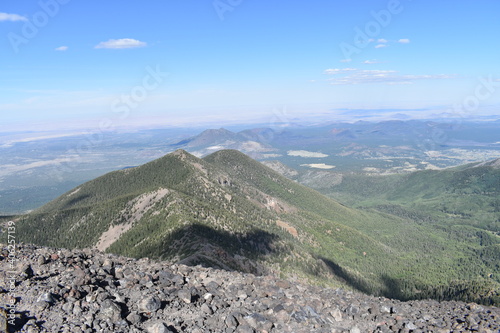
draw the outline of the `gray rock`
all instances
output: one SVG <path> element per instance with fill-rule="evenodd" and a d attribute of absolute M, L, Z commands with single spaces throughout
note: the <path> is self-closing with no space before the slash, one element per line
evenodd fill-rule
<path fill-rule="evenodd" d="M 229 314 L 226 318 L 224 322 L 228 328 L 235 328 L 237 327 L 239 323 L 238 322 L 234 316 L 235 315 Z"/>
<path fill-rule="evenodd" d="M 143 299 L 139 302 L 138 307 L 140 312 L 146 312 L 148 313 L 155 312 L 161 308 L 161 302 L 158 298 L 150 296 Z"/>
<path fill-rule="evenodd" d="M 387 305 L 383 304 L 380 307 L 380 313 L 385 314 L 390 314 L 391 312 L 391 307 Z"/>
<path fill-rule="evenodd" d="M 245 326 L 240 326 L 236 331 L 236 333 L 255 333 L 255 330 L 251 327 L 247 325 L 243 325 Z"/>
<path fill-rule="evenodd" d="M 190 304 L 192 300 L 192 298 L 191 291 L 183 289 L 182 289 L 178 291 L 177 296 L 184 302 L 188 304 Z"/>
<path fill-rule="evenodd" d="M 201 306 L 201 311 L 206 314 L 208 315 L 212 315 L 213 313 L 212 309 L 205 303 Z"/>
<path fill-rule="evenodd" d="M 111 319 L 113 321 L 117 321 L 121 319 L 122 319 L 121 313 L 121 309 L 119 306 L 109 299 L 106 299 L 101 303 L 100 308 L 100 314 L 102 317 Z"/>
<path fill-rule="evenodd" d="M 347 309 L 346 312 L 348 315 L 355 316 L 359 314 L 360 310 L 361 309 L 357 306 L 351 304 Z"/>
<path fill-rule="evenodd" d="M 31 317 L 20 330 L 26 332 L 194 332 L 202 333 L 217 332 L 279 332 L 355 333 L 360 332 L 386 333 L 401 332 L 408 333 L 466 331 L 493 333 L 500 332 L 500 309 L 469 303 L 454 302 L 420 301 L 403 302 L 382 298 L 378 298 L 340 289 L 335 290 L 293 283 L 270 276 L 263 277 L 221 270 L 187 266 L 149 260 L 135 260 L 101 253 L 93 249 L 67 251 L 19 244 L 17 256 L 23 258 L 24 272 L 16 291 L 21 297 L 17 298 L 16 309 L 18 319 L 27 313 Z M 0 332 L 6 324 L 6 313 L 0 309 Z M 4 288 L 0 288 L 0 296 L 7 302 L 9 296 Z M 52 259 L 40 265 L 41 256 Z M 0 250 L 0 259 L 7 253 Z M 31 273 L 27 267 L 33 267 Z"/>
<path fill-rule="evenodd" d="M 126 320 L 130 322 L 130 323 L 134 325 L 138 324 L 142 321 L 142 317 L 136 312 L 131 312 L 126 318 Z"/>
<path fill-rule="evenodd" d="M 343 316 L 342 313 L 339 308 L 336 308 L 332 310 L 331 309 L 330 313 L 332 317 L 333 317 L 335 321 L 339 322 L 343 320 Z"/>
<path fill-rule="evenodd" d="M 45 302 L 51 304 L 55 303 L 56 301 L 56 300 L 53 294 L 49 292 L 47 292 L 42 294 L 41 294 L 37 300 L 37 302 Z"/>
<path fill-rule="evenodd" d="M 9 318 L 7 312 L 2 308 L 0 308 L 0 332 L 7 332 Z"/>
<path fill-rule="evenodd" d="M 47 260 L 45 256 L 43 255 L 39 255 L 37 259 L 37 264 L 39 265 L 43 265 L 47 263 Z"/>
<path fill-rule="evenodd" d="M 410 330 L 416 330 L 418 328 L 414 323 L 410 321 L 410 322 L 405 323 L 405 328 L 409 329 Z"/>
<path fill-rule="evenodd" d="M 172 331 L 168 328 L 164 322 L 158 321 L 151 321 L 153 322 L 148 322 L 145 324 L 146 332 L 151 333 L 172 333 Z"/>

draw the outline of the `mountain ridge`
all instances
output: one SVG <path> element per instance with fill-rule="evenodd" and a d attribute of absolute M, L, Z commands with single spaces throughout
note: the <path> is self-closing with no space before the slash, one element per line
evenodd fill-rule
<path fill-rule="evenodd" d="M 135 168 L 115 171 L 79 186 L 31 214 L 21 218 L 17 225 L 19 239 L 26 242 L 61 247 L 79 248 L 93 246 L 110 252 L 139 258 L 146 257 L 172 260 L 193 265 L 198 264 L 259 274 L 281 274 L 324 284 L 349 287 L 369 293 L 408 299 L 418 297 L 475 297 L 483 302 L 492 302 L 486 291 L 495 288 L 486 283 L 480 287 L 481 296 L 447 295 L 436 295 L 433 285 L 445 286 L 464 275 L 464 268 L 456 267 L 440 258 L 440 265 L 429 270 L 428 259 L 418 253 L 426 248 L 445 246 L 444 235 L 424 236 L 422 226 L 396 216 L 376 211 L 353 209 L 284 177 L 237 150 L 222 150 L 200 159 L 180 149 L 163 157 Z M 418 295 L 413 292 L 415 288 L 425 290 Z M 453 248 L 446 248 L 448 254 L 453 256 Z"/>

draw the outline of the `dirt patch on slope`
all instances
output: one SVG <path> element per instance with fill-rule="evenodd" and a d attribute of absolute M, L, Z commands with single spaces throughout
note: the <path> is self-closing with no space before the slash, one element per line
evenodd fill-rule
<path fill-rule="evenodd" d="M 293 237 L 298 238 L 298 233 L 296 229 L 286 222 L 279 220 L 277 220 L 276 223 L 278 226 L 284 229 L 293 236 Z"/>
<path fill-rule="evenodd" d="M 170 192 L 168 189 L 161 188 L 156 191 L 142 195 L 128 202 L 126 208 L 121 211 L 121 216 L 128 215 L 127 212 L 132 213 L 124 224 L 114 225 L 110 225 L 109 229 L 101 235 L 95 247 L 100 251 L 104 251 L 116 241 L 133 226 L 134 222 L 138 221 L 158 202 Z"/>

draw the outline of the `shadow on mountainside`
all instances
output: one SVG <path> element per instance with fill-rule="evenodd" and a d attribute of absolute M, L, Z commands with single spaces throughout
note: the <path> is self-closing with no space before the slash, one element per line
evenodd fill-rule
<path fill-rule="evenodd" d="M 363 293 L 373 295 L 378 295 L 393 299 L 397 299 L 402 301 L 431 299 L 439 301 L 455 301 L 472 302 L 480 304 L 498 306 L 500 303 L 500 292 L 497 287 L 497 285 L 490 281 L 480 281 L 472 280 L 452 281 L 447 284 L 432 285 L 419 282 L 410 278 L 402 279 L 394 278 L 387 275 L 380 276 L 382 287 L 370 283 L 365 279 L 353 275 L 337 264 L 330 260 L 325 258 L 320 258 L 327 266 L 334 275 L 343 280 L 346 284 Z"/>
<path fill-rule="evenodd" d="M 143 257 L 157 258 L 167 260 L 172 260 L 190 266 L 199 265 L 233 271 L 239 271 L 257 274 L 263 274 L 265 269 L 257 262 L 265 257 L 281 251 L 277 243 L 279 236 L 260 229 L 255 229 L 245 232 L 231 232 L 214 228 L 210 226 L 201 224 L 191 224 L 175 231 L 162 238 L 158 243 L 141 244 L 141 247 L 130 252 L 126 249 L 131 249 L 126 242 L 121 244 L 126 248 L 113 247 L 109 248 L 109 252 L 120 253 L 138 258 Z"/>
<path fill-rule="evenodd" d="M 217 229 L 201 224 L 192 224 L 171 234 L 169 238 L 172 240 L 199 238 L 203 239 L 221 247 L 225 250 L 232 253 L 238 253 L 244 250 L 250 258 L 257 259 L 264 255 L 274 253 L 278 250 L 274 244 L 279 236 L 260 229 L 254 229 L 248 232 L 235 233 Z"/>
<path fill-rule="evenodd" d="M 498 306 L 500 303 L 500 291 L 497 284 L 492 281 L 484 280 L 454 280 L 447 283 L 436 284 L 430 285 L 408 279 L 396 279 L 385 275 L 381 278 L 385 285 L 385 290 L 381 292 L 386 297 L 399 299 L 403 301 L 425 299 L 432 299 L 440 301 L 455 301 L 472 302 L 492 306 Z"/>
<path fill-rule="evenodd" d="M 274 254 L 279 251 L 275 243 L 278 240 L 279 236 L 260 229 L 255 229 L 245 233 L 232 233 L 225 230 L 218 230 L 206 225 L 198 224 L 194 224 L 172 234 L 169 238 L 174 240 L 173 251 L 178 252 L 176 241 L 180 244 L 184 245 L 182 251 L 188 255 L 183 257 L 181 263 L 194 266 L 199 264 L 206 266 L 232 271 L 233 270 L 251 273 L 259 275 L 266 271 L 263 266 L 257 262 L 266 256 Z"/>
<path fill-rule="evenodd" d="M 338 277 L 348 285 L 357 290 L 366 294 L 373 294 L 374 290 L 370 287 L 366 281 L 360 277 L 355 276 L 347 271 L 339 265 L 329 259 L 322 257 L 318 258 L 323 261 L 329 269 L 331 273 Z"/>

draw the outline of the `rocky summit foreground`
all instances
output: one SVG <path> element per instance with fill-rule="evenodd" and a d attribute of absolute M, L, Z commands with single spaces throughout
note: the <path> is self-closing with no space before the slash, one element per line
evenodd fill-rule
<path fill-rule="evenodd" d="M 406 302 L 369 296 L 344 290 L 327 289 L 295 283 L 270 276 L 257 276 L 208 268 L 179 265 L 145 259 L 137 260 L 103 253 L 96 250 L 69 250 L 23 245 L 18 245 L 13 253 L 3 244 L 0 256 L 1 273 L 4 283 L 0 289 L 0 332 L 152 332 L 351 332 L 500 332 L 500 309 L 458 302 L 414 301 Z M 11 268 L 9 260 L 16 260 Z"/>

